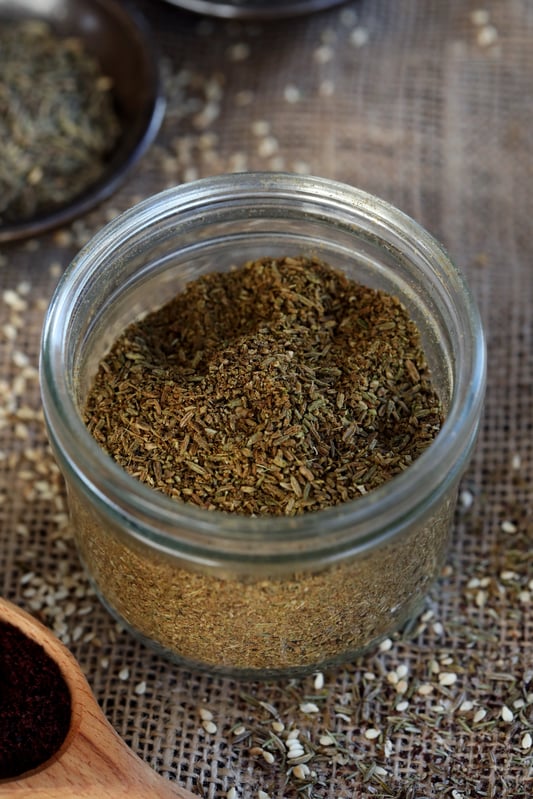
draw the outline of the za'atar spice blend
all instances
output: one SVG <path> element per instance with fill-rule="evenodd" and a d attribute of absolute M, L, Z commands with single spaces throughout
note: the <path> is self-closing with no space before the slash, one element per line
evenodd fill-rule
<path fill-rule="evenodd" d="M 175 298 L 126 327 L 102 359 L 85 401 L 84 418 L 93 436 L 122 468 L 151 488 L 176 500 L 176 509 L 193 504 L 228 519 L 237 515 L 243 524 L 253 517 L 271 518 L 273 530 L 279 517 L 320 517 L 315 512 L 362 497 L 406 469 L 433 440 L 441 427 L 444 412 L 431 380 L 417 328 L 398 298 L 357 283 L 318 259 L 303 257 L 264 258 L 224 272 L 205 274 L 189 282 Z M 175 661 L 213 670 L 257 677 L 299 672 L 352 656 L 405 621 L 420 602 L 443 562 L 454 503 L 452 491 L 419 521 L 361 551 L 325 561 L 293 560 L 254 568 L 255 562 L 223 559 L 216 565 L 216 535 L 212 532 L 213 557 L 203 563 L 180 550 L 180 527 L 186 521 L 176 521 L 175 556 L 126 531 L 116 515 L 100 516 L 82 493 L 71 491 L 70 508 L 79 550 L 106 605 L 133 631 Z"/>
<path fill-rule="evenodd" d="M 254 260 L 233 271 L 208 274 L 192 282 L 170 302 L 127 328 L 102 362 L 86 403 L 85 418 L 92 435 L 121 466 L 140 480 L 178 500 L 232 513 L 290 515 L 325 508 L 361 496 L 407 468 L 438 434 L 442 420 L 442 407 L 432 384 L 417 329 L 399 300 L 383 292 L 361 286 L 319 260 L 288 258 Z"/>

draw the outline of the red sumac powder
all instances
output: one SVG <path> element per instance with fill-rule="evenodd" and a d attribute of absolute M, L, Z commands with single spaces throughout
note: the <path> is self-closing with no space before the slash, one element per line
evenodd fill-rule
<path fill-rule="evenodd" d="M 69 730 L 71 718 L 71 699 L 68 687 L 56 662 L 47 654 L 42 646 L 31 639 L 16 627 L 0 620 L 0 779 L 14 778 L 45 763 L 61 746 Z"/>

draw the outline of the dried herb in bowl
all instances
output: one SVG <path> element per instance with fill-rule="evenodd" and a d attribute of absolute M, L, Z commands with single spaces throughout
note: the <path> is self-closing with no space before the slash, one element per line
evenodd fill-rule
<path fill-rule="evenodd" d="M 2 143 L 2 156 L 0 160 L 0 225 L 20 222 L 51 211 L 68 203 L 98 181 L 104 173 L 106 161 L 121 135 L 121 126 L 113 105 L 112 83 L 102 72 L 96 60 L 85 49 L 79 38 L 57 36 L 48 23 L 38 20 L 4 21 L 0 29 L 0 139 Z"/>
<path fill-rule="evenodd" d="M 94 437 L 126 470 L 150 486 L 177 499 L 206 508 L 251 515 L 289 515 L 322 509 L 361 496 L 407 468 L 434 439 L 442 423 L 442 407 L 432 384 L 417 330 L 400 301 L 384 292 L 362 286 L 317 259 L 287 258 L 254 260 L 228 273 L 212 273 L 198 278 L 169 303 L 127 328 L 101 365 L 86 404 L 86 421 Z"/>

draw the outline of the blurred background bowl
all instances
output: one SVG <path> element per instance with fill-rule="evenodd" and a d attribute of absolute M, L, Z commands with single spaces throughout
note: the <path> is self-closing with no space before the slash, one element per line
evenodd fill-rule
<path fill-rule="evenodd" d="M 172 4 L 188 10 L 203 14 L 226 18 L 264 19 L 297 16 L 307 14 L 346 2 L 346 0 L 166 0 Z"/>
<path fill-rule="evenodd" d="M 121 132 L 118 142 L 107 160 L 104 173 L 98 181 L 87 188 L 63 206 L 21 221 L 0 225 L 0 242 L 13 241 L 37 235 L 66 223 L 83 214 L 115 192 L 130 170 L 146 151 L 156 136 L 163 118 L 165 105 L 160 82 L 157 54 L 151 43 L 150 32 L 144 19 L 136 10 L 114 0 L 0 0 L 0 26 L 6 22 L 33 19 L 47 21 L 56 35 L 80 38 L 86 52 L 96 58 L 103 74 L 112 79 L 114 104 L 121 126 Z"/>

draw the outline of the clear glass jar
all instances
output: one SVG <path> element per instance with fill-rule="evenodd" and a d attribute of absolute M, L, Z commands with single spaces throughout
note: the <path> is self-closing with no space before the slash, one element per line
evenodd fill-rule
<path fill-rule="evenodd" d="M 437 242 L 410 218 L 384 202 L 348 186 L 320 178 L 277 173 L 245 173 L 205 179 L 171 189 L 142 202 L 104 227 L 81 251 L 64 274 L 51 301 L 43 332 L 41 366 L 42 397 L 49 438 L 67 485 L 70 512 L 80 556 L 105 606 L 133 633 L 178 663 L 237 676 L 260 678 L 307 671 L 352 658 L 406 622 L 416 610 L 445 560 L 458 486 L 476 439 L 485 385 L 485 345 L 479 315 L 463 277 Z M 207 510 L 169 498 L 130 476 L 101 449 L 83 423 L 81 409 L 99 361 L 129 322 L 160 306 L 195 277 L 264 256 L 315 255 L 359 282 L 399 296 L 419 327 L 426 354 L 447 418 L 435 441 L 405 472 L 359 499 L 324 510 L 288 517 L 250 517 Z"/>

